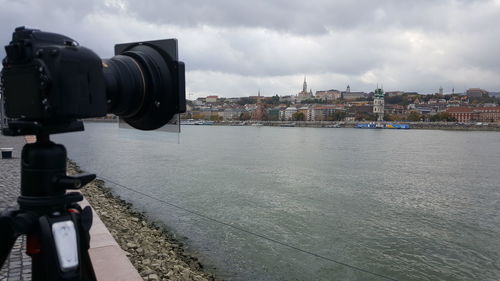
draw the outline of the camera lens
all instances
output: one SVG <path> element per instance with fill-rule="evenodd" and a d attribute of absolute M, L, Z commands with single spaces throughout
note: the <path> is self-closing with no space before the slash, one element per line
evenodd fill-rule
<path fill-rule="evenodd" d="M 167 123 L 178 111 L 176 107 L 176 100 L 178 93 L 174 83 L 177 78 L 172 76 L 175 72 L 169 66 L 170 58 L 153 47 L 141 44 L 131 46 L 125 51 L 111 59 L 103 60 L 103 70 L 106 86 L 106 92 L 108 103 L 108 112 L 118 115 L 134 128 L 145 130 L 153 130 L 159 128 Z"/>

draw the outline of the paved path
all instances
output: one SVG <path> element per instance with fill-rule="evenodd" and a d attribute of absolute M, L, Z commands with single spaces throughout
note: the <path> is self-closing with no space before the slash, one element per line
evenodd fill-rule
<path fill-rule="evenodd" d="M 9 147 L 14 148 L 12 159 L 0 159 L 0 211 L 8 207 L 12 207 L 17 206 L 16 200 L 19 194 L 20 188 L 20 156 L 22 147 L 26 141 L 21 137 L 7 137 L 0 134 L 0 148 Z M 5 281 L 31 280 L 31 259 L 25 253 L 25 237 L 21 236 L 16 242 L 12 250 L 9 258 L 0 271 L 0 280 Z"/>

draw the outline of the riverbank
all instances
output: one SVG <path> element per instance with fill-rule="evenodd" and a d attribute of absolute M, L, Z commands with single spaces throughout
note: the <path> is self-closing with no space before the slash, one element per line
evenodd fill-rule
<path fill-rule="evenodd" d="M 236 122 L 220 122 L 214 123 L 214 125 L 233 126 L 253 126 L 257 125 L 277 127 L 301 127 L 324 128 L 355 128 L 359 124 L 368 124 L 374 122 L 361 122 L 363 121 L 355 122 L 333 121 L 245 121 L 243 122 L 240 121 Z M 468 123 L 446 122 L 382 122 L 383 125 L 390 124 L 409 124 L 410 129 L 455 130 L 480 131 L 500 131 L 500 123 Z"/>
<path fill-rule="evenodd" d="M 263 121 L 249 120 L 247 121 L 229 121 L 213 122 L 212 125 L 225 126 L 255 126 L 288 127 L 300 127 L 323 128 L 355 128 L 359 124 L 366 124 L 374 122 L 356 121 L 351 121 L 347 122 L 343 121 Z M 388 121 L 381 124 L 408 124 L 411 129 L 440 130 L 478 131 L 500 131 L 500 123 L 485 123 L 481 122 L 469 123 L 447 122 L 388 122 Z M 86 119 L 85 122 L 92 122 L 117 123 L 117 119 Z"/>
<path fill-rule="evenodd" d="M 164 280 L 201 281 L 220 280 L 211 273 L 204 271 L 203 265 L 195 257 L 184 252 L 183 244 L 175 239 L 173 235 L 151 222 L 142 214 L 134 210 L 130 204 L 113 195 L 102 180 L 96 180 L 84 187 L 82 192 L 106 226 L 144 280 Z M 80 168 L 73 162 L 68 163 L 68 173 L 73 174 L 81 172 Z"/>

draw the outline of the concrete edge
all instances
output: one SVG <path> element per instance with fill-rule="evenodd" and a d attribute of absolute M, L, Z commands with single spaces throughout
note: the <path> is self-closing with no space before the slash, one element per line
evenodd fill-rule
<path fill-rule="evenodd" d="M 139 281 L 143 280 L 126 255 L 125 251 L 123 251 L 99 217 L 92 208 L 93 216 L 93 223 L 90 232 L 91 239 L 90 244 L 89 254 L 97 280 L 107 280 Z M 79 203 L 83 208 L 90 205 L 86 199 Z"/>

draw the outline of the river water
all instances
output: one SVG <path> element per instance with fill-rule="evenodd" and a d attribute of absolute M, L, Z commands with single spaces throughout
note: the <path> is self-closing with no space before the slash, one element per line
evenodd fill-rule
<path fill-rule="evenodd" d="M 119 129 L 113 124 L 88 123 L 85 132 L 56 135 L 53 139 L 66 145 L 69 156 L 84 169 L 152 196 L 155 200 L 109 183 L 114 192 L 169 228 L 206 264 L 224 278 L 231 280 L 386 280 L 367 271 L 397 280 L 500 280 L 500 132 L 482 132 L 417 130 L 392 130 L 253 127 L 183 126 L 179 144 L 166 140 L 166 133 Z"/>

